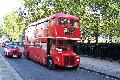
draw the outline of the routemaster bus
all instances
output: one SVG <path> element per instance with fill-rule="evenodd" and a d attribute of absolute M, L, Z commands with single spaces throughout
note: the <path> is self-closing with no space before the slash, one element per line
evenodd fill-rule
<path fill-rule="evenodd" d="M 73 52 L 73 47 L 74 43 L 82 41 L 81 40 L 81 35 L 79 26 L 80 26 L 79 18 L 78 18 L 75 16 L 70 15 L 68 14 L 58 13 L 56 14 L 55 14 L 46 18 L 39 20 L 36 22 L 29 24 L 26 28 L 25 32 L 24 49 L 24 56 L 35 61 L 40 63 L 44 65 L 46 65 L 46 67 L 50 69 L 54 69 L 56 67 L 54 66 L 69 67 L 73 67 L 77 68 L 80 64 L 80 56 Z"/>

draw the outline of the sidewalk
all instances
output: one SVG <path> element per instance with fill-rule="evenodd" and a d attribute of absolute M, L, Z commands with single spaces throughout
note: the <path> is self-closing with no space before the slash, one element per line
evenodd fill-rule
<path fill-rule="evenodd" d="M 119 78 L 120 78 L 120 64 L 119 63 L 114 61 L 112 62 L 111 62 L 107 60 L 103 60 L 92 58 L 84 57 L 80 57 L 81 61 L 80 67 L 84 67 L 84 68 L 92 70 L 103 73 L 110 75 L 115 76 Z"/>
<path fill-rule="evenodd" d="M 0 80 L 23 80 L 19 75 L 10 65 L 5 59 L 0 52 Z"/>

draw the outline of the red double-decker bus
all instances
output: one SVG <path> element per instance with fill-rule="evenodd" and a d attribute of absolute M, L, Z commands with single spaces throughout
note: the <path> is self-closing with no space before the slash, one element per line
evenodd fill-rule
<path fill-rule="evenodd" d="M 80 27 L 79 18 L 76 17 L 71 15 L 59 13 L 46 18 L 40 20 L 36 22 L 32 23 L 29 25 L 27 27 L 25 31 L 24 49 L 24 54 L 26 57 L 31 59 L 42 64 L 47 66 L 47 68 L 52 69 L 54 69 L 57 64 L 57 66 L 68 67 L 78 67 L 80 64 L 80 56 L 74 53 L 73 50 L 73 44 L 81 41 L 81 35 L 79 25 Z"/>

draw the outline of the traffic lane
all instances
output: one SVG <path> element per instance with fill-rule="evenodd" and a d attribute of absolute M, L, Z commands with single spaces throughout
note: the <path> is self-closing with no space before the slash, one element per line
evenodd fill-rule
<path fill-rule="evenodd" d="M 38 64 L 33 61 L 29 60 L 24 57 L 20 58 L 22 59 L 14 58 L 5 58 L 10 64 L 19 74 L 24 80 L 49 80 L 47 79 L 52 80 L 111 80 L 111 79 L 104 76 L 99 75 L 93 72 L 88 72 L 80 69 L 76 70 L 64 70 L 58 69 L 54 70 L 50 70 L 45 67 L 40 65 L 41 64 Z"/>
<path fill-rule="evenodd" d="M 4 47 L 1 47 L 0 45 L 0 53 L 3 53 L 4 51 Z"/>
<path fill-rule="evenodd" d="M 52 80 L 111 80 L 111 79 L 104 76 L 99 75 L 93 72 L 88 72 L 80 69 L 76 70 L 64 70 L 58 69 L 54 70 L 50 70 L 45 67 L 44 67 L 39 64 L 38 64 L 33 61 L 26 59 L 23 55 L 21 59 L 17 58 L 6 58 L 5 56 L 5 58 L 9 63 L 19 74 L 24 80 L 49 80 L 47 79 Z M 0 47 L 0 53 L 3 53 L 4 51 L 3 49 L 5 48 Z"/>

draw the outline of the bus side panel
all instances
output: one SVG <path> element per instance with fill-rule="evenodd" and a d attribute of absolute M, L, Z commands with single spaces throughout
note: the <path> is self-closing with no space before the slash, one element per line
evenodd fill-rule
<path fill-rule="evenodd" d="M 34 61 L 38 62 L 38 53 L 37 49 L 39 48 L 34 48 L 33 56 L 34 60 Z"/>
<path fill-rule="evenodd" d="M 38 61 L 39 62 L 41 63 L 42 62 L 41 57 L 41 50 L 43 49 L 39 48 L 37 49 L 38 57 L 37 55 Z"/>
<path fill-rule="evenodd" d="M 48 31 L 48 35 L 51 36 L 55 36 L 55 26 L 49 26 Z"/>
<path fill-rule="evenodd" d="M 81 36 L 80 32 L 80 28 L 76 28 L 75 31 L 76 38 L 80 38 Z"/>
<path fill-rule="evenodd" d="M 64 27 L 62 26 L 57 26 L 56 29 L 57 36 L 64 37 Z"/>
<path fill-rule="evenodd" d="M 45 61 L 47 57 L 47 43 L 41 43 L 41 48 L 40 48 L 36 51 L 39 52 L 38 57 L 40 59 L 38 59 L 40 63 L 41 63 L 45 64 L 47 62 Z"/>
<path fill-rule="evenodd" d="M 29 48 L 29 55 L 30 59 L 34 60 L 35 53 L 35 49 L 36 48 L 33 47 Z"/>
<path fill-rule="evenodd" d="M 39 50 L 38 58 L 38 62 L 43 63 L 43 49 L 41 47 Z"/>

